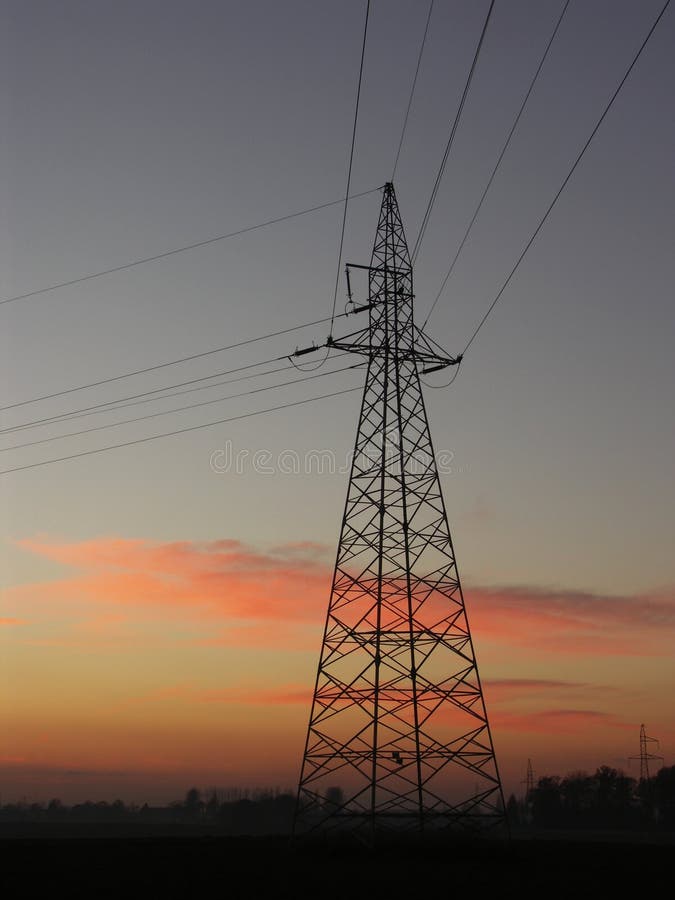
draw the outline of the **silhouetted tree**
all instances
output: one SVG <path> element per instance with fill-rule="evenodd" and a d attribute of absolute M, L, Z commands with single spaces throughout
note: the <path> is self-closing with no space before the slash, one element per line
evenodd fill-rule
<path fill-rule="evenodd" d="M 538 825 L 550 826 L 559 824 L 561 819 L 562 802 L 559 776 L 544 776 L 539 779 L 533 792 L 532 801 L 533 822 Z"/>
<path fill-rule="evenodd" d="M 200 817 L 204 808 L 204 804 L 202 800 L 201 793 L 196 787 L 193 787 L 187 791 L 182 807 L 185 814 L 188 818 L 193 819 Z"/>
<path fill-rule="evenodd" d="M 516 798 L 515 794 L 512 793 L 509 797 L 506 804 L 506 814 L 509 824 L 513 827 L 522 824 L 521 808 L 519 803 Z"/>
<path fill-rule="evenodd" d="M 564 812 L 564 819 L 567 824 L 580 824 L 587 819 L 594 805 L 594 789 L 593 778 L 587 773 L 583 771 L 576 771 L 567 775 L 560 783 L 561 799 L 562 808 Z"/>
<path fill-rule="evenodd" d="M 656 775 L 649 779 L 651 786 L 650 795 L 653 801 L 655 817 L 658 824 L 667 828 L 675 828 L 675 766 L 661 768 Z"/>

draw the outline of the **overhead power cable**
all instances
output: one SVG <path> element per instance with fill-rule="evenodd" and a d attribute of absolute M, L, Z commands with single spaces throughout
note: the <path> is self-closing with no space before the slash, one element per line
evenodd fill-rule
<path fill-rule="evenodd" d="M 252 369 L 263 365 L 283 361 L 288 356 L 279 356 L 271 359 L 245 365 L 167 386 L 158 388 L 76 409 L 65 413 L 34 420 L 13 427 L 0 430 L 0 434 L 21 430 L 30 427 L 49 424 L 77 417 L 83 414 L 88 414 L 96 410 L 110 411 L 110 406 L 114 404 L 123 404 L 128 401 L 151 396 L 156 400 L 164 399 L 163 392 L 175 388 L 203 382 L 211 379 Z"/>
<path fill-rule="evenodd" d="M 414 265 L 424 237 L 437 194 L 445 169 L 462 113 L 483 43 L 495 2 L 495 0 L 491 0 L 478 43 L 476 48 L 471 66 L 445 149 L 429 200 L 411 256 L 411 263 Z"/>
<path fill-rule="evenodd" d="M 626 81 L 670 3 L 671 0 L 667 0 L 655 20 L 610 99 L 587 140 L 575 160 L 571 168 L 537 226 L 521 253 L 511 271 L 465 346 L 460 356 L 464 356 L 502 295 L 529 249 L 532 245 L 589 146 Z"/>
<path fill-rule="evenodd" d="M 409 116 L 414 95 L 418 76 L 425 46 L 434 4 L 434 0 L 431 0 L 427 17 L 423 36 L 419 52 L 411 89 L 407 106 L 400 138 L 393 167 L 391 179 L 392 183 L 394 182 L 400 155 L 407 127 Z"/>
<path fill-rule="evenodd" d="M 0 407 L 0 411 L 7 410 L 99 386 L 186 362 L 206 357 L 218 353 L 246 346 L 264 340 L 294 332 L 305 328 L 324 324 L 332 320 L 328 317 L 319 320 L 283 329 L 227 345 L 129 372 L 48 394 L 17 402 Z M 340 318 L 350 314 L 349 313 L 341 313 L 333 318 Z"/>
<path fill-rule="evenodd" d="M 347 366 L 292 380 L 269 385 L 226 396 L 189 404 L 179 407 L 148 414 L 141 416 L 70 432 L 3 448 L 0 448 L 0 452 L 7 452 L 53 441 L 64 439 L 146 420 L 231 400 L 285 387 L 322 377 L 359 368 L 365 365 L 364 361 Z"/>
<path fill-rule="evenodd" d="M 0 435 L 38 428 L 48 424 L 54 424 L 91 416 L 104 414 L 127 408 L 156 402 L 191 393 L 199 392 L 226 385 L 291 370 L 293 366 L 289 364 L 260 372 L 255 372 L 212 383 L 161 394 L 161 396 L 149 397 L 128 402 L 109 401 L 109 403 L 101 403 L 100 408 L 96 407 L 87 411 L 66 413 L 0 430 Z M 207 376 L 211 378 L 216 376 Z"/>
<path fill-rule="evenodd" d="M 357 91 L 351 141 L 347 178 L 347 185 L 345 193 L 343 213 L 339 246 L 337 270 L 332 307 L 330 335 L 332 335 L 332 326 L 335 315 L 343 249 L 350 187 L 354 153 L 363 72 L 370 6 L 370 0 L 367 0 L 361 52 Z"/>
<path fill-rule="evenodd" d="M 225 240 L 302 216 L 343 203 L 350 199 L 356 199 L 378 191 L 379 187 L 355 194 L 348 198 L 342 198 L 278 217 L 250 226 L 166 251 L 150 256 L 137 259 L 131 262 L 54 284 L 32 291 L 0 300 L 0 305 L 14 302 L 91 280 L 175 255 L 194 249 Z"/>
<path fill-rule="evenodd" d="M 115 444 L 37 462 L 0 470 L 0 475 L 3 475 L 34 468 L 105 452 L 115 449 L 137 445 L 184 433 L 192 432 L 217 425 L 246 419 L 276 411 L 299 406 L 325 399 L 335 397 L 362 390 L 361 385 L 337 391 L 328 393 L 263 409 L 179 429 Z"/>
<path fill-rule="evenodd" d="M 555 38 L 570 1 L 566 0 L 547 45 L 525 95 L 518 112 L 480 199 L 452 261 L 429 311 L 422 327 L 425 327 L 439 300 L 451 275 L 481 209 L 524 110 Z"/>

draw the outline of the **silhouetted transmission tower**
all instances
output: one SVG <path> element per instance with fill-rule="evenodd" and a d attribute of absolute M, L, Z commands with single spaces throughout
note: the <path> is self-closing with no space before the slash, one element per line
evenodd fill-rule
<path fill-rule="evenodd" d="M 645 783 L 649 781 L 649 761 L 659 761 L 663 762 L 663 757 L 649 752 L 648 745 L 654 743 L 659 750 L 659 743 L 657 739 L 646 736 L 645 724 L 641 724 L 640 733 L 640 753 L 639 757 L 630 757 L 631 760 L 640 759 L 640 781 Z"/>
<path fill-rule="evenodd" d="M 367 269 L 369 289 L 367 308 L 370 326 L 340 339 L 328 338 L 328 346 L 361 354 L 367 359 L 367 371 L 343 519 L 300 776 L 294 834 L 354 833 L 370 843 L 391 832 L 485 831 L 504 824 L 504 800 L 421 389 L 420 373 L 459 363 L 414 326 L 412 267 L 393 186 L 386 184 L 370 266 L 349 267 Z"/>

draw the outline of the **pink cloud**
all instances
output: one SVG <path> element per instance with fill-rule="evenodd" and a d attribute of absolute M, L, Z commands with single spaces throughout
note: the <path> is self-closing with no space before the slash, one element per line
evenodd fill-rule
<path fill-rule="evenodd" d="M 275 646 L 311 650 L 309 628 L 323 625 L 332 575 L 332 565 L 324 547 L 311 541 L 288 544 L 263 551 L 230 539 L 200 543 L 184 541 L 164 543 L 118 538 L 100 538 L 76 543 L 25 539 L 17 543 L 26 551 L 70 568 L 71 572 L 55 580 L 10 588 L 6 594 L 18 611 L 29 603 L 75 605 L 101 609 L 89 627 L 93 636 L 121 627 L 114 617 L 124 609 L 146 609 L 156 621 L 157 610 L 165 621 L 169 613 L 201 626 L 206 622 L 228 626 L 210 637 L 194 639 L 218 646 Z M 475 639 L 540 654 L 638 656 L 670 655 L 675 635 L 675 590 L 629 595 L 611 595 L 537 587 L 470 587 L 465 589 L 469 622 Z M 430 598 L 419 612 L 420 625 L 432 625 L 447 613 L 447 602 L 440 594 Z M 396 624 L 403 614 L 394 596 L 384 618 Z M 356 618 L 371 605 L 366 596 Z"/>
<path fill-rule="evenodd" d="M 303 705 L 309 708 L 312 698 L 312 691 L 307 685 L 283 684 L 270 689 L 257 686 L 242 686 L 218 688 L 207 688 L 189 683 L 182 683 L 154 689 L 116 704 L 113 709 L 121 709 L 135 706 L 154 705 L 167 703 L 183 702 L 191 705 L 198 704 L 211 704 L 269 706 Z"/>
<path fill-rule="evenodd" d="M 465 591 L 472 631 L 487 640 L 519 646 L 546 653 L 613 655 L 637 656 L 644 655 L 670 655 L 675 633 L 675 590 L 633 595 L 607 595 L 542 588 L 522 587 L 489 588 L 474 587 Z"/>
<path fill-rule="evenodd" d="M 160 606 L 165 609 L 182 609 L 214 618 L 287 621 L 313 619 L 325 605 L 330 584 L 330 571 L 318 556 L 316 545 L 292 545 L 265 553 L 248 548 L 236 541 L 216 541 L 204 544 L 179 542 L 161 545 L 137 540 L 100 539 L 74 544 L 24 540 L 18 545 L 37 555 L 79 570 L 76 575 L 37 585 L 21 585 L 10 592 L 15 599 L 40 597 L 44 601 L 73 601 L 120 606 Z"/>
<path fill-rule="evenodd" d="M 505 678 L 503 679 L 490 679 L 483 681 L 483 688 L 485 693 L 492 701 L 503 702 L 547 695 L 582 691 L 589 688 L 589 683 L 560 680 L 543 679 Z M 597 691 L 598 687 L 594 685 L 592 690 Z"/>
<path fill-rule="evenodd" d="M 548 735 L 580 731 L 597 726 L 634 731 L 634 724 L 625 722 L 613 714 L 595 710 L 573 709 L 553 709 L 526 713 L 497 710 L 490 714 L 490 721 L 493 726 L 505 731 L 528 732 L 542 733 Z"/>

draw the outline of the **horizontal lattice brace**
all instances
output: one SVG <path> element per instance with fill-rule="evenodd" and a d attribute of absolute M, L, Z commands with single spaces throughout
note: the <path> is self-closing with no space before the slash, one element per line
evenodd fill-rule
<path fill-rule="evenodd" d="M 418 665 L 417 669 L 418 687 L 422 690 L 434 690 L 439 687 L 442 690 L 450 690 L 455 687 L 463 686 L 469 690 L 479 690 L 477 668 L 474 659 L 468 658 L 461 654 L 456 654 L 463 662 L 464 666 L 448 676 L 439 684 L 437 680 L 431 681 L 425 676 L 423 665 Z"/>
<path fill-rule="evenodd" d="M 427 680 L 425 673 L 430 664 L 429 661 L 433 655 L 440 648 L 453 654 L 453 658 L 460 660 L 466 665 L 475 666 L 475 660 L 470 642 L 468 638 L 459 638 L 446 637 L 432 644 L 427 644 L 420 646 L 417 652 L 416 657 L 417 676 L 420 683 L 424 680 Z M 467 647 L 470 652 L 467 654 Z"/>
<path fill-rule="evenodd" d="M 382 554 L 383 573 L 379 573 L 380 555 L 373 551 L 373 555 L 360 560 L 362 567 L 359 571 L 346 569 L 343 562 L 339 561 L 335 571 L 331 595 L 345 597 L 349 592 L 355 597 L 368 595 L 373 597 L 381 595 L 385 597 L 408 596 L 408 574 L 398 560 L 400 551 L 396 550 L 391 553 L 386 549 Z M 418 605 L 429 597 L 435 589 L 427 583 L 426 576 L 412 571 L 410 575 L 410 595 L 416 600 Z M 442 581 L 448 590 L 436 591 L 459 606 L 464 605 L 452 596 L 459 588 L 458 582 L 453 584 L 449 576 L 454 568 L 454 561 L 448 560 L 445 567 L 445 577 Z M 397 557 L 393 560 L 392 553 Z"/>
<path fill-rule="evenodd" d="M 355 602 L 361 602 L 366 599 L 370 599 L 372 602 L 369 609 L 375 608 L 378 598 L 378 594 L 377 587 L 373 588 L 366 586 L 362 587 L 354 584 L 349 585 L 345 583 L 337 582 L 331 595 L 330 604 L 330 609 L 331 613 L 335 613 L 339 610 Z"/>
<path fill-rule="evenodd" d="M 432 574 L 418 575 L 414 575 L 416 584 L 423 588 L 427 588 L 430 593 L 437 593 L 443 595 L 447 595 L 450 599 L 460 586 L 456 571 L 456 565 L 454 559 L 435 570 Z"/>
<path fill-rule="evenodd" d="M 316 697 L 310 725 L 313 730 L 320 724 L 325 730 L 327 720 L 357 707 L 361 709 L 366 717 L 364 724 L 357 734 L 360 743 L 362 739 L 361 735 L 367 731 L 374 723 L 376 719 L 397 735 L 391 744 L 392 748 L 396 748 L 398 740 L 414 740 L 414 727 L 406 720 L 401 717 L 400 713 L 411 706 L 407 704 L 399 704 L 395 708 L 390 708 L 383 702 L 377 704 L 371 699 L 366 697 L 362 698 L 356 697 L 351 700 L 342 697 L 326 699 L 324 708 L 326 713 L 322 713 L 320 698 Z M 345 746 L 351 745 L 354 740 L 353 736 L 344 740 Z M 342 700 L 347 700 L 343 705 Z"/>
<path fill-rule="evenodd" d="M 339 570 L 331 593 L 330 604 L 331 610 L 339 604 L 343 605 L 350 602 L 371 598 L 373 603 L 377 603 L 378 593 L 377 579 L 371 577 L 360 580 L 355 579 Z M 368 574 L 366 569 L 363 574 Z"/>
<path fill-rule="evenodd" d="M 354 533 L 341 543 L 338 554 L 337 565 L 343 575 L 355 582 L 359 580 L 361 573 L 365 572 L 377 557 L 377 551 L 372 542 Z M 353 567 L 347 570 L 347 565 Z M 359 568 L 353 568 L 357 564 Z M 364 562 L 367 558 L 368 563 Z"/>
<path fill-rule="evenodd" d="M 431 480 L 427 477 L 419 476 L 411 471 L 402 472 L 396 461 L 394 466 L 385 466 L 380 465 L 357 472 L 350 481 L 347 506 L 347 510 L 360 507 L 365 510 L 371 505 L 379 503 L 382 496 L 388 503 L 397 503 L 401 505 L 405 494 L 406 502 L 412 502 L 414 498 L 423 498 L 429 493 L 428 488 Z M 431 496 L 436 496 L 435 490 Z M 405 492 L 403 483 L 405 479 Z"/>
<path fill-rule="evenodd" d="M 425 779 L 424 786 L 435 778 L 445 769 L 449 766 L 455 766 L 459 768 L 470 772 L 475 779 L 484 779 L 493 785 L 495 789 L 499 789 L 500 782 L 498 777 L 485 768 L 489 765 L 495 766 L 494 754 L 484 756 L 481 765 L 476 765 L 467 755 L 461 754 L 455 754 L 444 758 L 440 756 L 435 770 L 432 775 Z"/>
<path fill-rule="evenodd" d="M 360 498 L 365 502 L 372 503 L 379 502 L 382 493 L 388 501 L 400 499 L 402 495 L 402 479 L 399 471 L 391 471 L 380 465 L 376 471 L 369 470 L 369 477 L 367 478 L 360 474 L 350 483 L 349 487 L 347 509 Z"/>
<path fill-rule="evenodd" d="M 443 741 L 428 733 L 421 724 L 416 728 L 408 722 L 408 730 L 402 737 L 409 738 L 414 736 L 419 748 L 419 759 L 428 765 L 432 763 L 460 756 L 483 758 L 490 759 L 493 755 L 492 748 L 480 743 L 478 739 L 487 729 L 487 723 L 481 720 L 479 729 L 473 728 L 461 735 L 457 735 L 453 738 Z M 397 742 L 398 738 L 392 738 L 389 742 L 380 742 L 379 749 L 383 752 L 400 749 Z M 478 732 L 478 737 L 471 736 Z"/>
<path fill-rule="evenodd" d="M 438 738 L 428 734 L 429 726 L 434 727 L 440 709 L 442 718 L 444 707 L 453 707 L 475 722 L 481 727 L 487 727 L 487 718 L 470 705 L 465 705 L 452 694 L 440 699 L 427 698 L 424 703 L 418 703 L 418 725 L 420 732 L 420 740 L 430 741 L 432 746 L 436 744 Z"/>
<path fill-rule="evenodd" d="M 416 648 L 441 644 L 448 646 L 447 639 L 441 634 L 436 634 L 424 628 L 417 630 L 403 629 L 393 630 L 389 629 L 371 630 L 359 629 L 339 623 L 344 633 L 341 642 L 354 642 L 364 647 L 373 646 L 379 642 L 380 646 L 408 647 L 412 644 Z M 331 633 L 327 639 L 331 641 L 337 640 L 337 634 Z"/>
<path fill-rule="evenodd" d="M 480 691 L 478 680 L 478 675 L 475 661 L 470 660 L 465 669 L 449 675 L 440 682 L 437 686 L 443 689 L 454 691 L 462 688 L 469 692 Z"/>
<path fill-rule="evenodd" d="M 409 583 L 411 596 L 420 603 L 433 593 L 453 601 L 459 606 L 463 605 L 457 600 L 453 600 L 453 596 L 459 587 L 459 582 L 451 575 L 456 574 L 454 561 L 448 561 L 444 567 L 444 577 L 437 579 L 430 579 L 424 574 L 419 574 L 415 572 L 406 573 L 402 576 L 389 576 L 381 578 L 376 574 L 368 574 L 368 569 L 372 567 L 372 559 L 370 564 L 359 570 L 348 570 L 339 564 L 334 574 L 334 585 L 341 591 L 350 586 L 356 591 L 371 594 L 377 591 L 379 583 L 392 594 L 398 592 L 407 596 Z M 380 557 L 374 556 L 375 561 Z"/>
<path fill-rule="evenodd" d="M 325 805 L 325 799 L 323 795 L 317 791 L 313 791 L 308 788 L 303 787 L 300 792 L 302 796 L 307 796 L 312 806 L 316 801 L 323 808 L 322 811 L 332 817 L 341 816 L 344 814 L 363 814 L 369 809 L 372 792 L 370 783 L 365 783 L 363 787 L 350 796 L 345 797 L 341 803 L 337 804 L 331 804 L 327 812 Z"/>
<path fill-rule="evenodd" d="M 360 733 L 353 735 L 346 741 L 341 741 L 337 737 L 328 735 L 314 726 L 309 731 L 309 740 L 305 755 L 305 761 L 316 767 L 318 760 L 349 763 L 354 765 L 356 761 L 372 757 L 372 743 L 365 740 Z M 372 728 L 372 722 L 369 722 L 367 728 L 363 728 L 364 732 Z"/>
<path fill-rule="evenodd" d="M 370 578 L 350 583 L 344 579 L 336 583 L 331 593 L 330 609 L 334 609 L 337 604 L 343 607 L 370 597 L 374 605 L 381 598 L 382 602 L 394 615 L 408 617 L 408 598 L 414 615 L 420 612 L 424 617 L 423 629 L 441 632 L 446 630 L 447 626 L 443 623 L 453 624 L 458 616 L 464 616 L 465 608 L 459 589 L 452 594 L 444 592 L 424 593 L 417 588 L 409 591 L 404 584 L 399 584 L 399 577 L 387 582 L 384 578 L 381 584 Z M 443 602 L 434 605 L 434 614 L 438 616 L 439 627 L 433 628 L 428 617 L 427 607 L 432 599 Z M 391 630 L 398 630 L 399 626 L 391 622 L 390 626 Z M 414 624 L 415 630 L 419 630 L 420 625 L 419 618 Z M 469 630 L 464 625 L 467 635 Z"/>
<path fill-rule="evenodd" d="M 387 703 L 386 697 L 376 704 L 374 697 L 354 698 L 356 702 L 338 707 L 341 702 L 349 699 L 342 697 L 325 697 L 327 707 L 334 703 L 332 715 L 349 709 L 357 705 L 367 714 L 370 724 L 376 719 L 393 734 L 388 740 L 380 743 L 379 748 L 381 752 L 389 750 L 400 750 L 401 741 L 414 742 L 418 735 L 414 724 L 409 717 L 415 711 L 413 702 L 400 702 L 390 707 Z M 320 723 L 324 723 L 328 717 L 322 717 L 321 712 L 313 709 L 313 727 Z M 435 752 L 435 743 L 420 739 L 420 747 L 429 752 Z M 320 707 L 321 698 L 317 696 L 315 703 Z M 364 709 L 364 704 L 368 705 L 369 709 Z M 345 742 L 350 745 L 351 738 Z"/>
<path fill-rule="evenodd" d="M 312 784 L 317 782 L 320 778 L 324 776 L 325 770 L 335 771 L 346 768 L 350 771 L 354 771 L 361 775 L 366 771 L 372 771 L 372 748 L 362 749 L 352 749 L 347 746 L 335 748 L 326 743 L 323 747 L 318 747 L 305 753 L 304 762 L 307 772 L 303 776 L 302 785 Z"/>
<path fill-rule="evenodd" d="M 336 699 L 322 704 L 315 696 L 312 707 L 309 731 L 316 730 L 320 723 L 323 727 L 328 720 L 343 716 L 347 712 L 359 708 L 364 715 L 365 721 L 356 736 L 360 736 L 373 726 L 373 711 L 367 702 L 357 697 L 346 703 L 341 703 Z M 353 734 L 349 741 L 355 740 Z"/>
<path fill-rule="evenodd" d="M 440 646 L 458 654 L 468 665 L 475 665 L 473 657 L 461 652 L 465 644 L 469 642 L 469 635 L 463 631 L 433 630 L 413 620 L 413 628 L 384 626 L 378 629 L 374 623 L 369 622 L 368 617 L 376 608 L 372 605 L 358 622 L 347 624 L 340 620 L 333 609 L 329 615 L 329 630 L 326 636 L 326 643 L 356 643 L 364 648 L 378 644 L 396 649 L 402 646 L 412 646 L 420 651 L 424 647 L 436 648 Z M 421 668 L 421 662 L 418 666 L 418 672 Z"/>
<path fill-rule="evenodd" d="M 299 785 L 301 791 L 306 790 L 313 785 L 323 786 L 327 775 L 335 776 L 338 772 L 346 773 L 347 778 L 355 773 L 365 781 L 367 774 L 362 766 L 356 764 L 352 761 L 342 757 L 314 759 L 306 755 L 304 759 L 303 770 L 303 775 Z"/>
<path fill-rule="evenodd" d="M 368 702 L 374 705 L 376 701 L 382 706 L 394 704 L 397 712 L 408 711 L 415 703 L 424 706 L 435 700 L 445 701 L 450 700 L 465 711 L 480 698 L 480 691 L 457 690 L 437 688 L 428 688 L 417 690 L 413 687 L 408 688 L 399 686 L 379 687 L 354 686 L 341 689 L 332 685 L 317 689 L 314 698 L 315 702 L 323 704 L 347 700 L 350 704 Z M 482 721 L 486 721 L 486 715 L 476 715 Z"/>
<path fill-rule="evenodd" d="M 337 635 L 333 635 L 326 639 L 322 645 L 321 658 L 319 669 L 321 671 L 331 672 L 333 668 L 337 668 L 343 666 L 345 661 L 351 656 L 356 654 L 358 657 L 362 657 L 364 653 L 369 654 L 370 658 L 374 660 L 376 651 L 375 646 L 371 647 L 367 645 L 346 639 L 340 639 Z"/>
<path fill-rule="evenodd" d="M 382 704 L 395 703 L 398 709 L 409 709 L 415 702 L 423 706 L 433 700 L 451 700 L 464 709 L 469 708 L 482 696 L 479 689 L 474 690 L 446 689 L 435 687 L 420 688 L 395 686 L 372 688 L 362 686 L 354 686 L 348 689 L 343 689 L 328 687 L 317 689 L 315 695 L 315 701 L 324 703 L 336 700 L 362 701 L 369 700 L 374 703 L 376 699 Z M 478 715 L 481 721 L 487 721 L 486 715 Z"/>

